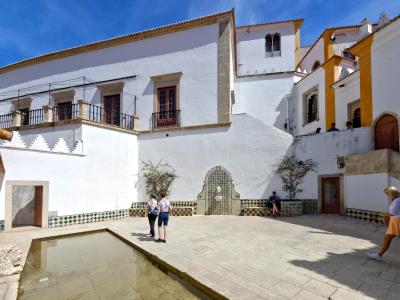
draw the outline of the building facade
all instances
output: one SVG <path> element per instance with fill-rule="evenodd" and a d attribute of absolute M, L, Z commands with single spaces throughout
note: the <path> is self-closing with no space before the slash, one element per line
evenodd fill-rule
<path fill-rule="evenodd" d="M 399 183 L 399 172 L 384 162 L 398 160 L 398 139 L 389 145 L 380 132 L 390 131 L 395 140 L 393 117 L 398 124 L 394 81 L 384 80 L 386 72 L 395 68 L 391 61 L 397 52 L 398 20 L 383 20 L 379 23 L 326 29 L 311 47 L 300 47 L 301 19 L 236 27 L 233 10 L 217 14 L 52 53 L 19 62 L 0 68 L 0 126 L 14 132 L 12 142 L 3 142 L 0 148 L 3 173 L 0 195 L 0 218 L 7 230 L 23 225 L 51 226 L 65 222 L 69 224 L 125 216 L 132 203 L 140 203 L 147 200 L 141 162 L 169 162 L 178 175 L 169 198 L 184 206 L 195 203 L 209 180 L 226 180 L 230 197 L 244 203 L 260 203 L 275 190 L 285 198 L 276 168 L 285 155 L 292 154 L 303 160 L 311 158 L 319 164 L 318 171 L 305 177 L 303 192 L 297 198 L 317 202 L 319 212 L 345 213 L 359 211 L 380 212 L 388 206 L 381 193 L 383 185 Z M 382 166 L 366 170 L 358 165 L 358 155 L 380 156 Z M 366 180 L 374 182 L 379 177 L 379 184 L 370 185 L 379 201 L 352 191 Z M 326 132 L 333 122 L 342 131 Z M 349 119 L 357 129 L 344 130 Z M 381 144 L 376 154 L 374 138 Z M 371 94 L 363 92 L 365 86 L 370 87 Z M 321 128 L 321 134 L 314 134 L 317 128 Z M 381 130 L 379 119 L 384 117 Z"/>

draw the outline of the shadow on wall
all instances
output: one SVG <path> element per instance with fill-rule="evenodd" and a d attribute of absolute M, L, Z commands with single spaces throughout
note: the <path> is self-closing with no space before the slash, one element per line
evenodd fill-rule
<path fill-rule="evenodd" d="M 287 101 L 285 97 L 283 97 L 276 108 L 275 109 L 276 112 L 278 112 L 278 114 L 275 121 L 273 125 L 274 126 L 277 128 L 286 132 L 289 130 L 285 129 L 285 124 L 286 122 L 288 127 L 287 119 L 288 109 L 287 105 Z"/>
<path fill-rule="evenodd" d="M 216 166 L 223 166 L 231 173 L 236 190 L 240 193 L 241 198 L 254 199 L 266 198 L 275 189 L 279 190 L 276 183 L 271 184 L 272 178 L 276 182 L 274 173 L 280 160 L 290 148 L 292 141 L 292 136 L 247 114 L 232 115 L 232 125 L 228 127 L 215 128 L 196 130 L 174 131 L 168 132 L 168 138 L 165 132 L 144 134 L 139 137 L 139 160 L 151 160 L 152 162 L 165 161 L 175 168 L 178 178 L 174 183 L 172 190 L 171 200 L 177 201 L 182 200 L 195 200 L 202 189 L 207 171 Z M 144 201 L 142 197 L 145 197 L 143 176 L 140 170 L 138 189 L 139 201 Z"/>

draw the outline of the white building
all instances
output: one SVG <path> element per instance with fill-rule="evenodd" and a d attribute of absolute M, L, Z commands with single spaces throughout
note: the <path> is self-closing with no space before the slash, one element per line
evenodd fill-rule
<path fill-rule="evenodd" d="M 300 29 L 303 19 L 236 27 L 234 21 L 234 10 L 217 14 L 60 51 L 0 67 L 0 126 L 14 131 L 12 142 L 3 142 L 0 151 L 3 169 L 0 194 L 0 219 L 5 220 L 6 229 L 21 225 L 55 226 L 125 216 L 131 203 L 147 201 L 141 167 L 142 161 L 165 161 L 174 167 L 178 176 L 169 198 L 182 206 L 194 204 L 206 179 L 210 181 L 216 169 L 227 180 L 233 179 L 234 188 L 225 191 L 230 198 L 223 213 L 233 213 L 230 201 L 234 198 L 261 203 L 274 189 L 285 198 L 276 169 L 284 154 L 294 153 L 301 159 L 312 158 L 319 163 L 318 174 L 311 174 L 305 178 L 304 191 L 297 197 L 318 202 L 320 212 L 345 212 L 357 210 L 380 211 L 387 209 L 381 191 L 382 185 L 398 183 L 398 174 L 389 168 L 375 174 L 382 179 L 376 187 L 381 200 L 377 205 L 352 192 L 352 185 L 364 180 L 356 171 L 343 168 L 340 162 L 348 159 L 354 166 L 356 158 L 347 155 L 364 154 L 373 150 L 371 123 L 360 123 L 365 128 L 310 136 L 319 126 L 324 133 L 331 123 L 336 122 L 341 130 L 349 117 L 348 108 L 356 109 L 363 77 L 362 56 L 358 65 L 350 51 L 360 39 L 373 35 L 372 54 L 372 75 L 373 98 L 394 98 L 373 106 L 374 116 L 388 111 L 395 113 L 394 89 L 381 89 L 385 68 L 395 67 L 381 55 L 386 43 L 394 43 L 384 54 L 394 58 L 398 47 L 395 36 L 399 20 L 380 26 L 375 25 L 365 32 L 365 25 L 326 29 L 314 45 L 305 50 L 300 47 Z M 386 158 L 397 159 L 398 153 L 385 151 Z M 326 201 L 337 201 L 332 210 L 326 209 Z"/>

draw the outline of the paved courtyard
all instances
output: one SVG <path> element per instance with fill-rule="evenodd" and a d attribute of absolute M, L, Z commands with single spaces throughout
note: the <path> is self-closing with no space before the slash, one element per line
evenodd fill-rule
<path fill-rule="evenodd" d="M 46 230 L 36 229 L 14 233 L 0 233 L 0 243 L 16 243 L 24 252 L 28 252 L 31 239 L 41 237 L 102 228 L 107 228 L 138 245 L 229 298 L 238 299 L 400 299 L 400 242 L 396 238 L 384 261 L 379 262 L 366 259 L 365 253 L 379 248 L 385 229 L 381 226 L 338 216 L 318 215 L 275 219 L 256 217 L 216 216 L 171 217 L 167 244 L 157 243 L 147 237 L 148 227 L 145 218 L 131 218 L 115 221 L 79 225 Z M 13 297 L 12 290 L 16 287 L 15 283 L 10 284 L 0 283 L 0 297 L 8 292 L 8 297 Z"/>

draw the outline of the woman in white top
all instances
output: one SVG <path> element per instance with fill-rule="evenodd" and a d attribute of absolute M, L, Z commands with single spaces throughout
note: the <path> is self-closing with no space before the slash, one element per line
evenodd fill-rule
<path fill-rule="evenodd" d="M 158 213 L 157 208 L 157 202 L 154 196 L 155 195 L 151 195 L 151 199 L 148 201 L 146 210 L 148 218 L 150 229 L 150 233 L 151 237 L 155 238 L 155 232 L 154 228 L 155 222 L 157 218 Z"/>
<path fill-rule="evenodd" d="M 373 259 L 381 260 L 385 252 L 389 249 L 391 242 L 393 238 L 400 235 L 400 192 L 393 186 L 388 186 L 384 191 L 387 196 L 391 202 L 388 213 L 384 213 L 383 216 L 387 218 L 390 217 L 387 231 L 384 238 L 384 242 L 382 247 L 379 253 L 367 253 L 367 256 Z"/>

